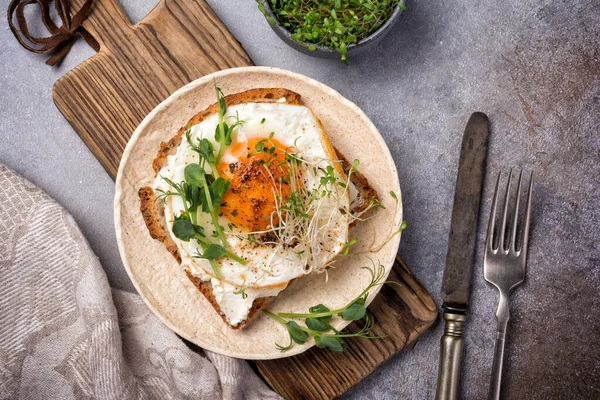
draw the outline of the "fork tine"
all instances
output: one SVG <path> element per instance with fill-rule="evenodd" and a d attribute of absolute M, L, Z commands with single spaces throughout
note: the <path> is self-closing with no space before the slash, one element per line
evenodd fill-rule
<path fill-rule="evenodd" d="M 531 212 L 532 196 L 534 177 L 533 176 L 533 170 L 530 175 L 530 179 L 527 198 L 527 204 L 526 213 L 524 219 L 523 239 L 523 243 L 521 248 L 521 252 L 525 258 L 526 255 L 528 243 Z"/>
<path fill-rule="evenodd" d="M 488 250 L 494 251 L 493 244 L 493 236 L 495 225 L 495 220 L 497 205 L 498 195 L 498 191 L 501 178 L 502 172 L 499 172 L 496 185 L 492 202 L 491 210 L 488 225 L 488 231 L 486 241 L 486 245 L 488 248 Z"/>
<path fill-rule="evenodd" d="M 508 203 L 511 185 L 512 183 L 512 167 L 509 172 L 509 176 L 508 181 L 506 188 L 504 201 L 504 205 L 502 223 L 499 238 L 499 250 L 505 250 L 505 243 L 504 241 L 506 233 L 506 227 L 508 207 Z"/>
<path fill-rule="evenodd" d="M 516 253 L 516 241 L 517 225 L 519 212 L 520 196 L 522 185 L 523 170 L 521 170 L 519 174 L 519 178 L 516 198 L 515 205 L 513 222 L 512 227 L 512 233 L 510 243 L 510 250 Z"/>
<path fill-rule="evenodd" d="M 526 261 L 531 214 L 533 191 L 533 172 L 531 173 L 528 192 L 526 209 L 523 221 L 519 225 L 523 237 L 518 242 L 523 244 L 519 246 L 519 253 L 515 251 L 517 244 L 516 234 L 519 217 L 520 200 L 524 172 L 520 169 L 516 200 L 514 208 L 515 215 L 510 217 L 513 222 L 511 232 L 506 232 L 507 224 L 508 203 L 511 190 L 512 174 L 512 169 L 508 179 L 505 195 L 505 201 L 503 213 L 502 228 L 499 233 L 499 244 L 497 249 L 490 249 L 487 242 L 484 260 L 484 276 L 485 280 L 495 286 L 500 293 L 496 315 L 497 322 L 496 337 L 492 367 L 492 377 L 490 383 L 489 399 L 500 399 L 500 391 L 507 327 L 510 316 L 508 302 L 509 291 L 524 281 L 526 273 Z M 499 175 L 494 196 L 488 234 L 488 242 L 491 242 L 494 231 L 494 221 L 498 197 L 498 191 L 501 178 Z M 504 249 L 504 242 L 507 242 L 509 249 Z"/>

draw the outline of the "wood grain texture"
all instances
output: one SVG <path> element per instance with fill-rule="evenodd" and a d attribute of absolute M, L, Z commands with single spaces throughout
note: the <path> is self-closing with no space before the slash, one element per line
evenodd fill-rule
<path fill-rule="evenodd" d="M 378 366 L 414 341 L 418 336 L 433 325 L 437 318 L 437 308 L 431 297 L 410 271 L 404 262 L 398 256 L 388 280 L 401 283 L 402 285 L 386 284 L 368 309 L 375 320 L 376 325 L 373 330 L 374 335 L 388 337 L 379 340 L 350 339 L 346 341 L 348 346 L 344 353 L 336 353 L 314 347 L 300 355 L 275 360 L 255 361 L 258 369 L 267 382 L 286 399 L 328 399 L 338 397 L 375 370 Z M 362 325 L 362 321 L 350 325 L 346 330 L 352 332 L 357 332 Z"/>
<path fill-rule="evenodd" d="M 145 116 L 158 104 L 179 88 L 204 75 L 227 68 L 252 65 L 251 61 L 236 39 L 232 36 L 203 0 L 162 0 L 138 25 L 132 26 L 116 0 L 96 0 L 95 6 L 84 26 L 101 45 L 100 51 L 58 80 L 53 89 L 53 97 L 56 105 L 111 176 L 115 178 L 123 151 L 132 133 Z M 437 310 L 432 299 L 399 258 L 389 278 L 401 282 L 403 287 L 386 285 L 369 309 L 378 324 L 374 331 L 376 335 L 388 335 L 386 339 L 373 341 L 363 340 L 349 340 L 347 352 L 338 354 L 314 348 L 298 356 L 278 360 L 257 362 L 259 371 L 275 390 L 288 399 L 337 397 L 375 370 L 379 365 L 405 347 L 433 324 L 437 316 Z M 75 8 L 80 7 L 82 0 L 75 0 Z M 347 329 L 357 330 L 356 324 Z"/>
<path fill-rule="evenodd" d="M 158 104 L 179 88 L 196 79 L 216 71 L 229 68 L 252 65 L 251 61 L 241 46 L 224 26 L 206 3 L 201 0 L 162 0 L 138 25 L 132 26 L 116 0 L 96 0 L 93 10 L 83 25 L 101 45 L 100 51 L 58 80 L 53 87 L 53 98 L 56 105 L 111 176 L 115 178 L 122 153 L 130 136 L 145 116 Z"/>

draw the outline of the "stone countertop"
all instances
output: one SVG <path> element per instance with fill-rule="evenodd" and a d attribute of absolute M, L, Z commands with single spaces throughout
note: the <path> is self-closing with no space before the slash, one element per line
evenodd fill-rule
<path fill-rule="evenodd" d="M 484 111 L 491 119 L 491 135 L 481 221 L 486 224 L 496 175 L 511 167 L 536 171 L 533 222 L 526 282 L 512 293 L 504 385 L 506 399 L 600 398 L 600 113 L 600 2 L 592 0 L 530 0 L 439 2 L 412 2 L 387 39 L 378 47 L 344 65 L 335 60 L 314 59 L 290 49 L 275 36 L 251 0 L 208 1 L 258 65 L 268 65 L 299 72 L 327 84 L 358 104 L 380 129 L 398 165 L 408 230 L 404 232 L 399 253 L 438 302 L 444 262 L 460 143 L 466 121 L 473 111 Z M 0 35 L 2 95 L 0 106 L 0 161 L 43 188 L 73 214 L 100 259 L 113 287 L 134 290 L 120 262 L 113 227 L 113 183 L 52 103 L 51 85 L 63 74 L 94 53 L 80 40 L 59 68 L 47 68 L 42 57 L 19 48 L 3 18 Z M 395 357 L 346 394 L 346 398 L 430 398 L 434 397 L 442 323 L 421 337 L 416 345 Z M 462 379 L 462 398 L 471 399 L 486 398 L 495 336 L 494 312 L 498 294 L 483 279 L 482 251 L 478 252 L 473 280 L 471 306 L 467 321 Z M 153 7 L 142 0 L 122 0 L 125 10 L 134 22 L 139 20 Z M 485 229 L 480 229 L 478 249 L 482 247 Z"/>

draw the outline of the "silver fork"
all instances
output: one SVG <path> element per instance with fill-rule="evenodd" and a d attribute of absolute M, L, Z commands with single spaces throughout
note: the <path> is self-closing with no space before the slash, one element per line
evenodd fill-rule
<path fill-rule="evenodd" d="M 509 311 L 508 300 L 510 290 L 522 283 L 525 277 L 526 261 L 530 221 L 533 179 L 533 171 L 531 174 L 527 198 L 527 206 L 524 218 L 522 222 L 522 238 L 521 243 L 517 243 L 517 225 L 519 214 L 519 205 L 523 174 L 524 171 L 520 171 L 512 227 L 510 235 L 506 235 L 509 197 L 512 180 L 512 169 L 509 176 L 504 199 L 504 205 L 501 228 L 496 238 L 494 236 L 496 212 L 499 194 L 499 189 L 502 173 L 498 177 L 492 204 L 485 247 L 484 266 L 484 276 L 486 281 L 496 286 L 500 293 L 498 307 L 496 312 L 497 324 L 497 332 L 491 378 L 489 399 L 499 399 L 507 325 L 509 318 Z M 496 241 L 498 246 L 493 246 Z"/>

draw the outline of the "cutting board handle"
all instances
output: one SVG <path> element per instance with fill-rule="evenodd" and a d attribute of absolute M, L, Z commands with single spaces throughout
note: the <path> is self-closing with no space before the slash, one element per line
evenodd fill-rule
<path fill-rule="evenodd" d="M 121 45 L 126 44 L 127 40 L 122 40 L 134 29 L 129 19 L 123 10 L 118 0 L 95 0 L 91 11 L 87 18 L 82 24 L 85 29 L 93 36 L 100 45 L 101 50 L 117 45 Z M 80 9 L 85 0 L 74 0 L 72 8 L 73 11 Z"/>

